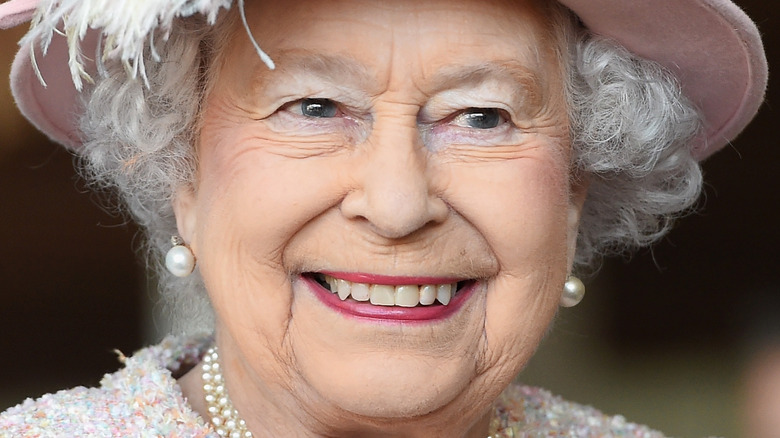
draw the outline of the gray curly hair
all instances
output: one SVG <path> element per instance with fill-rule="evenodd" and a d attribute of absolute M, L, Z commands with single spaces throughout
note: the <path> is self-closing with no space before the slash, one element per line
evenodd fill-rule
<path fill-rule="evenodd" d="M 577 269 L 591 266 L 598 257 L 650 244 L 667 231 L 675 217 L 688 210 L 698 197 L 702 182 L 701 171 L 689 148 L 701 128 L 698 111 L 686 100 L 673 76 L 660 65 L 638 58 L 610 41 L 590 35 L 568 10 L 550 1 L 551 35 L 560 45 L 560 59 L 567 77 L 567 93 L 573 150 L 572 174 L 589 180 L 589 188 L 582 214 L 575 259 Z M 121 203 L 146 232 L 148 267 L 159 276 L 160 292 L 174 312 L 174 331 L 192 331 L 213 328 L 213 315 L 203 283 L 197 271 L 184 279 L 171 276 L 162 265 L 172 235 L 178 234 L 172 204 L 177 189 L 192 183 L 197 166 L 193 145 L 197 144 L 202 101 L 210 87 L 209 78 L 230 35 L 235 31 L 236 12 L 224 12 L 212 27 L 201 17 L 191 17 L 177 21 L 166 44 L 156 49 L 163 62 L 153 62 L 148 52 L 146 66 L 149 88 L 140 81 L 129 80 L 122 64 L 106 65 L 106 71 L 87 94 L 81 128 L 84 134 L 83 167 L 88 179 L 101 188 L 115 189 Z"/>

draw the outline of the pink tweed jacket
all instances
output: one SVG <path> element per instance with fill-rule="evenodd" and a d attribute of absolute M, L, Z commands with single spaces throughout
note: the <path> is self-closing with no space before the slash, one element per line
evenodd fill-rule
<path fill-rule="evenodd" d="M 80 387 L 43 396 L 36 400 L 30 399 L 0 414 L 0 437 L 200 437 L 219 438 L 215 430 L 201 417 L 190 408 L 174 377 L 198 363 L 211 341 L 208 337 L 193 339 L 168 337 L 158 345 L 142 349 L 131 357 L 119 356 L 124 368 L 103 378 L 99 388 Z M 592 408 L 565 401 L 543 390 L 515 384 L 510 386 L 496 403 L 489 438 L 510 437 L 615 437 L 658 438 L 664 436 L 643 426 L 630 423 L 620 416 L 607 416 Z"/>

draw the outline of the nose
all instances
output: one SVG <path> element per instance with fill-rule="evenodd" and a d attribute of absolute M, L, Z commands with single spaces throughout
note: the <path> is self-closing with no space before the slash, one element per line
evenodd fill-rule
<path fill-rule="evenodd" d="M 449 207 L 436 190 L 433 171 L 428 164 L 428 155 L 420 138 L 415 119 L 411 124 L 381 124 L 376 121 L 371 136 L 364 146 L 363 153 L 358 165 L 356 187 L 343 198 L 341 205 L 341 211 L 344 216 L 352 220 L 364 220 L 375 233 L 389 239 L 398 239 L 409 235 L 429 224 L 443 222 L 449 214 Z"/>

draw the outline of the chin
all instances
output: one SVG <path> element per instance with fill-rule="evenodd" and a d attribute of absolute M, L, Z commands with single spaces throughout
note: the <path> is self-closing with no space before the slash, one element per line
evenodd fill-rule
<path fill-rule="evenodd" d="M 422 417 L 455 402 L 474 379 L 474 366 L 456 359 L 445 361 L 376 353 L 350 362 L 351 369 L 336 376 L 326 369 L 314 376 L 310 382 L 321 395 L 336 406 L 357 416 L 378 419 L 393 419 Z"/>
<path fill-rule="evenodd" d="M 305 279 L 296 282 L 291 339 L 298 371 L 302 380 L 331 405 L 360 417 L 379 419 L 393 419 L 421 417 L 455 403 L 476 379 L 483 339 L 485 286 L 474 281 L 463 287 L 462 298 L 465 302 L 458 304 L 456 295 L 449 304 L 458 307 L 446 316 L 412 321 L 395 319 L 396 314 L 380 314 L 369 317 L 334 308 L 321 299 L 327 293 L 316 282 Z"/>

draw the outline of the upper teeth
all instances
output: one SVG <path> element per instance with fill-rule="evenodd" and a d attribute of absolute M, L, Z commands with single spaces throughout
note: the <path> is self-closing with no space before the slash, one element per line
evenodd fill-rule
<path fill-rule="evenodd" d="M 356 283 L 326 275 L 324 275 L 324 280 L 330 287 L 331 292 L 338 295 L 341 300 L 345 300 L 350 296 L 357 301 L 368 301 L 373 305 L 414 307 L 419 304 L 426 305 L 432 305 L 436 300 L 447 306 L 457 289 L 457 283 L 414 285 L 391 285 Z"/>

